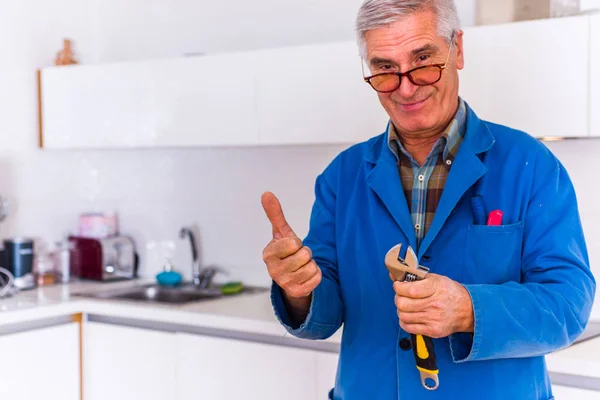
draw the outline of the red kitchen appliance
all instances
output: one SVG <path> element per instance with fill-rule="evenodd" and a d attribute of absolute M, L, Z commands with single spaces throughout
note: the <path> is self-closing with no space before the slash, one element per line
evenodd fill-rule
<path fill-rule="evenodd" d="M 118 235 L 105 238 L 90 238 L 86 237 L 70 236 L 69 241 L 72 246 L 70 258 L 71 270 L 71 274 L 80 278 L 101 281 L 107 281 L 129 279 L 133 279 L 137 277 L 139 263 L 139 259 L 133 239 L 127 236 Z"/>

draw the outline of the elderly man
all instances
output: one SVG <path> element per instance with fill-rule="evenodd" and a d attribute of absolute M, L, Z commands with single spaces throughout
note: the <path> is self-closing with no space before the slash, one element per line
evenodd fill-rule
<path fill-rule="evenodd" d="M 459 95 L 459 71 L 464 66 L 463 37 L 454 3 L 450 0 L 366 0 L 359 11 L 357 23 L 360 51 L 369 72 L 365 79 L 373 88 L 391 119 L 384 133 L 341 153 L 317 179 L 309 234 L 302 242 L 287 223 L 277 198 L 270 192 L 262 196 L 263 207 L 273 227 L 273 240 L 264 248 L 263 257 L 273 281 L 272 300 L 276 315 L 288 331 L 299 338 L 327 339 L 343 325 L 343 335 L 336 383 L 329 398 L 349 400 L 380 399 L 552 399 L 552 390 L 543 355 L 571 344 L 586 328 L 595 292 L 595 281 L 591 273 L 573 186 L 563 166 L 545 146 L 523 132 L 481 120 Z M 430 269 L 424 280 L 392 282 L 384 261 L 389 250 L 399 244 L 414 251 L 419 264 Z M 414 338 L 432 341 L 440 385 L 434 390 L 425 389 L 416 366 L 416 353 L 432 356 Z"/>

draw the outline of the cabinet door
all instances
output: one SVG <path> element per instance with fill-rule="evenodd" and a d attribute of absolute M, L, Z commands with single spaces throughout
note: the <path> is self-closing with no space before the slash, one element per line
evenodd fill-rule
<path fill-rule="evenodd" d="M 317 356 L 317 390 L 315 398 L 318 399 L 327 399 L 327 395 L 335 385 L 336 374 L 338 365 L 339 355 L 334 353 L 319 353 Z"/>
<path fill-rule="evenodd" d="M 254 55 L 250 53 L 234 53 L 199 57 L 109 64 L 53 67 L 44 69 L 41 74 L 41 111 L 43 147 L 48 149 L 99 148 L 177 147 L 236 145 L 257 144 L 258 134 L 255 114 Z"/>
<path fill-rule="evenodd" d="M 243 341 L 186 334 L 177 334 L 178 359 L 177 372 L 177 385 L 178 393 L 177 400 L 196 400 L 200 398 L 215 400 L 236 400 L 240 399 L 253 400 L 305 400 L 314 398 L 316 387 L 315 373 L 316 369 L 316 352 L 312 351 Z"/>
<path fill-rule="evenodd" d="M 257 92 L 258 119 L 260 142 L 264 144 L 351 144 L 362 141 L 385 131 L 388 117 L 381 105 L 376 94 L 362 78 L 361 63 L 356 43 L 351 41 L 307 46 L 300 46 L 264 51 L 259 58 Z"/>
<path fill-rule="evenodd" d="M 600 400 L 600 392 L 581 389 L 557 385 L 553 385 L 552 390 L 553 390 L 553 394 L 556 400 L 570 400 L 574 399 L 579 400 Z"/>
<path fill-rule="evenodd" d="M 175 363 L 174 358 L 174 334 L 155 331 L 90 322 L 86 324 L 84 336 L 84 380 L 83 384 L 85 400 L 129 400 L 133 399 L 156 400 L 173 400 Z"/>
<path fill-rule="evenodd" d="M 590 15 L 591 45 L 591 68 L 590 72 L 591 78 L 591 98 L 590 113 L 590 131 L 592 136 L 600 137 L 600 13 Z"/>
<path fill-rule="evenodd" d="M 573 17 L 530 21 L 466 28 L 464 36 L 465 68 L 460 74 L 460 94 L 481 118 L 522 130 L 536 137 L 546 137 L 589 136 L 589 75 L 590 70 L 589 43 L 589 16 L 577 16 Z"/>
<path fill-rule="evenodd" d="M 16 400 L 48 399 L 75 400 L 80 399 L 80 377 L 79 324 L 72 323 L 59 326 L 0 336 L 0 398 Z"/>

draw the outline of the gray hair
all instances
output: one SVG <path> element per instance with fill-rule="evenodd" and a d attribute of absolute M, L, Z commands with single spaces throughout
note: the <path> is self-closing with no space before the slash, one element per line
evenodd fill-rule
<path fill-rule="evenodd" d="M 367 31 L 387 26 L 405 17 L 415 13 L 430 10 L 434 12 L 437 16 L 437 24 L 438 34 L 450 42 L 454 33 L 460 29 L 460 21 L 454 0 L 365 0 L 359 10 L 356 21 L 356 28 L 357 40 L 361 57 L 365 59 L 366 56 L 365 35 Z"/>

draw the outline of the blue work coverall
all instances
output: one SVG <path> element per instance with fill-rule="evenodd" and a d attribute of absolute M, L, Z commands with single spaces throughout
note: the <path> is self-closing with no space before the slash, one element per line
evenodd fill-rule
<path fill-rule="evenodd" d="M 440 383 L 438 390 L 428 391 L 422 387 L 412 350 L 404 350 L 398 345 L 401 339 L 411 337 L 399 327 L 392 285 L 384 261 L 386 253 L 397 244 L 416 248 L 415 232 L 400 181 L 396 159 L 387 145 L 387 135 L 383 134 L 349 148 L 336 157 L 317 179 L 309 232 L 303 243 L 312 249 L 314 259 L 322 271 L 323 279 L 314 292 L 308 318 L 299 326 L 294 326 L 286 310 L 280 289 L 274 282 L 271 297 L 276 315 L 285 328 L 295 337 L 318 340 L 330 337 L 343 325 L 341 349 L 333 398 L 347 400 L 384 399 L 458 399 L 463 400 L 552 399 L 552 392 L 544 355 L 571 344 L 586 328 L 595 292 L 595 280 L 591 273 L 573 185 L 564 167 L 542 143 L 522 132 L 482 120 L 467 105 L 467 126 L 466 135 L 452 166 L 433 222 L 418 250 L 419 261 L 433 273 L 443 275 L 463 284 L 471 296 L 474 313 L 474 334 L 460 333 L 434 340 Z M 504 212 L 501 226 L 486 226 L 487 213 L 493 210 Z"/>

